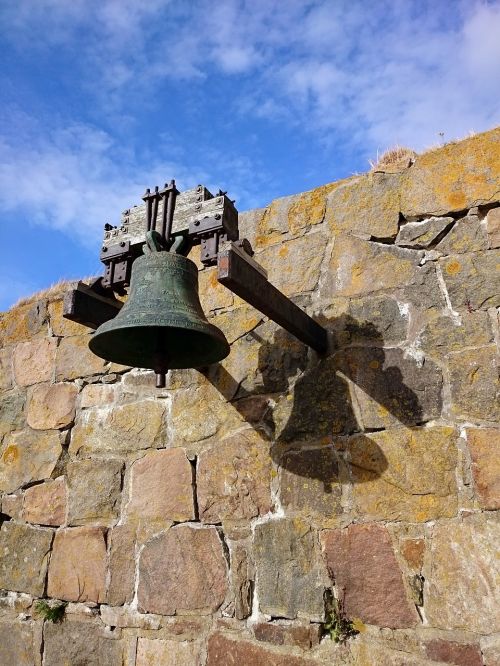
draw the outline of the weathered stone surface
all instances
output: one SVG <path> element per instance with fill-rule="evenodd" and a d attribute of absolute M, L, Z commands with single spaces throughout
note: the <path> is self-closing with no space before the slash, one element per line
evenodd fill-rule
<path fill-rule="evenodd" d="M 212 448 L 201 453 L 198 460 L 197 475 L 198 505 L 202 522 L 217 523 L 227 519 L 236 520 L 248 520 L 266 514 L 271 508 L 271 459 L 269 453 L 269 446 L 254 430 L 247 430 L 221 442 L 216 442 Z"/>
<path fill-rule="evenodd" d="M 29 429 L 6 436 L 0 449 L 0 490 L 11 492 L 30 482 L 49 478 L 54 470 L 62 450 L 60 433 L 53 431 L 39 432 Z"/>
<path fill-rule="evenodd" d="M 0 621 L 0 663 L 4 666 L 33 666 L 36 662 L 33 628 L 31 625 L 18 621 L 6 621 Z"/>
<path fill-rule="evenodd" d="M 64 600 L 79 602 L 91 601 L 99 603 L 105 602 L 106 580 L 106 546 L 103 529 L 98 527 L 80 527 L 65 529 L 56 533 L 50 563 L 48 581 L 48 596 Z"/>
<path fill-rule="evenodd" d="M 325 217 L 327 203 L 326 198 L 331 191 L 339 188 L 344 181 L 331 183 L 293 197 L 288 208 L 288 228 L 291 235 L 296 236 L 303 233 L 308 230 L 313 226 L 320 224 L 324 221 Z"/>
<path fill-rule="evenodd" d="M 408 222 L 401 227 L 395 241 L 397 245 L 418 249 L 427 249 L 447 227 L 453 224 L 455 218 L 449 217 L 431 217 L 418 222 Z"/>
<path fill-rule="evenodd" d="M 138 592 L 139 610 L 168 615 L 189 611 L 204 615 L 215 611 L 223 602 L 227 589 L 227 566 L 222 544 L 216 529 L 212 527 L 196 528 L 185 525 L 179 525 L 151 539 L 145 546 L 141 554 L 139 566 L 139 585 Z"/>
<path fill-rule="evenodd" d="M 269 281 L 288 296 L 303 294 L 314 289 L 319 279 L 320 269 L 327 242 L 326 236 L 319 232 L 285 242 L 278 248 L 272 246 L 258 254 L 255 259 L 268 271 Z"/>
<path fill-rule="evenodd" d="M 435 427 L 427 428 L 406 428 L 402 427 L 351 437 L 348 447 L 353 485 L 354 512 L 364 520 L 406 520 L 412 522 L 422 522 L 441 517 L 449 517 L 455 515 L 457 507 L 457 492 L 455 476 L 457 462 L 456 433 L 452 427 Z"/>
<path fill-rule="evenodd" d="M 365 428 L 382 428 L 401 424 L 414 425 L 440 416 L 442 401 L 441 393 L 443 380 L 441 371 L 437 365 L 429 359 L 422 365 L 417 364 L 414 358 L 405 355 L 402 349 L 354 348 L 345 351 L 339 358 L 339 367 L 352 384 L 352 392 L 356 400 L 361 420 L 361 425 Z"/>
<path fill-rule="evenodd" d="M 347 313 L 328 322 L 328 328 L 333 328 L 336 332 L 337 346 L 351 344 L 370 344 L 381 346 L 402 342 L 406 337 L 408 325 L 408 314 L 403 312 L 396 299 L 384 296 L 353 299 L 349 301 Z"/>
<path fill-rule="evenodd" d="M 250 554 L 250 548 L 248 544 L 236 541 L 231 543 L 230 548 L 230 558 L 231 562 L 230 577 L 230 583 L 231 597 L 234 601 L 234 614 L 237 619 L 244 619 L 250 616 L 252 611 L 253 593 L 255 578 L 255 569 L 253 561 Z"/>
<path fill-rule="evenodd" d="M 481 253 L 468 253 L 448 256 L 439 261 L 452 306 L 456 310 L 470 309 L 477 310 L 500 306 L 500 250 L 492 250 Z"/>
<path fill-rule="evenodd" d="M 68 463 L 67 469 L 69 500 L 68 521 L 69 525 L 80 525 L 89 524 L 108 525 L 114 522 L 119 515 L 121 494 L 121 483 L 123 463 L 117 460 L 100 460 L 86 459 Z"/>
<path fill-rule="evenodd" d="M 481 311 L 472 312 L 462 311 L 459 318 L 442 315 L 431 319 L 419 336 L 418 343 L 424 352 L 441 356 L 450 352 L 459 351 L 464 347 L 479 346 L 492 342 L 493 336 L 491 321 L 487 312 Z"/>
<path fill-rule="evenodd" d="M 426 643 L 425 648 L 426 655 L 430 658 L 438 662 L 443 662 L 459 666 L 483 666 L 483 660 L 481 654 L 480 648 L 478 644 L 463 644 L 440 639 L 436 639 Z"/>
<path fill-rule="evenodd" d="M 186 456 L 184 449 L 180 448 L 150 452 L 132 465 L 130 499 L 127 509 L 127 519 L 132 520 L 142 520 L 159 524 L 169 521 L 181 522 L 195 519 L 195 513 L 193 493 L 193 471 L 190 463 Z"/>
<path fill-rule="evenodd" d="M 54 336 L 80 336 L 88 334 L 89 331 L 87 327 L 70 320 L 63 317 L 63 299 L 52 302 L 48 304 L 48 310 L 50 327 L 51 331 Z"/>
<path fill-rule="evenodd" d="M 27 424 L 34 429 L 44 430 L 49 429 L 60 429 L 68 426 L 73 422 L 75 415 L 75 403 L 78 389 L 74 384 L 61 383 L 51 385 L 43 384 L 35 386 L 30 393 L 27 412 Z"/>
<path fill-rule="evenodd" d="M 487 250 L 489 246 L 487 233 L 485 227 L 480 221 L 477 215 L 469 215 L 457 221 L 455 225 L 451 230 L 436 247 L 436 250 L 446 255 L 453 254 L 461 254 L 467 252 L 477 252 Z"/>
<path fill-rule="evenodd" d="M 4 522 L 0 529 L 0 589 L 10 590 L 28 593 L 38 597 L 43 596 L 47 569 L 48 556 L 53 536 L 52 530 L 36 528 L 27 525 L 10 522 Z"/>
<path fill-rule="evenodd" d="M 0 339 L 2 343 L 2 347 L 12 343 L 22 342 L 37 337 L 43 336 L 47 334 L 47 309 L 45 301 L 38 301 L 15 307 L 4 313 L 0 320 Z"/>
<path fill-rule="evenodd" d="M 181 642 L 174 640 L 168 640 L 152 639 L 139 637 L 137 645 L 137 655 L 136 666 L 152 666 L 158 664 L 164 666 L 197 666 L 201 664 L 201 646 L 199 642 Z"/>
<path fill-rule="evenodd" d="M 327 198 L 325 221 L 329 224 L 332 234 L 336 236 L 340 233 L 350 232 L 368 235 L 378 238 L 387 238 L 395 236 L 398 232 L 399 212 L 399 189 L 400 179 L 399 175 L 389 175 L 378 173 L 372 173 L 339 182 Z"/>
<path fill-rule="evenodd" d="M 477 349 L 473 349 L 450 354 L 448 358 L 450 375 L 451 391 L 451 415 L 460 418 L 481 419 L 489 421 L 498 421 L 500 414 L 498 363 L 496 346 L 492 345 Z"/>
<path fill-rule="evenodd" d="M 216 310 L 231 307 L 234 301 L 234 297 L 231 291 L 218 282 L 217 277 L 217 269 L 213 267 L 202 269 L 198 274 L 199 294 L 203 310 L 207 314 Z"/>
<path fill-rule="evenodd" d="M 4 495 L 0 504 L 1 508 L 1 512 L 7 516 L 16 520 L 22 520 L 23 508 L 23 492 L 19 492 L 11 495 Z"/>
<path fill-rule="evenodd" d="M 6 434 L 23 428 L 25 419 L 24 414 L 24 407 L 26 399 L 26 395 L 23 391 L 13 390 L 0 394 L 0 441 Z"/>
<path fill-rule="evenodd" d="M 255 549 L 254 553 L 257 573 L 259 604 L 261 611 L 269 615 L 293 619 L 298 617 L 320 622 L 324 615 L 324 606 L 323 593 L 330 585 L 321 557 L 317 533 L 311 530 L 307 524 L 297 520 L 279 519 L 256 526 L 254 539 Z"/>
<path fill-rule="evenodd" d="M 158 630 L 161 625 L 161 616 L 157 615 L 140 613 L 126 606 L 115 607 L 100 605 L 100 614 L 102 622 L 110 627 L 131 628 L 136 628 L 154 630 Z"/>
<path fill-rule="evenodd" d="M 90 409 L 83 412 L 78 416 L 75 426 L 72 431 L 70 453 L 98 452 L 102 451 L 123 452 L 153 448 L 166 443 L 165 411 L 166 407 L 164 401 L 156 400 L 146 400 L 130 403 L 112 408 Z"/>
<path fill-rule="evenodd" d="M 255 226 L 253 230 L 255 249 L 263 248 L 280 243 L 286 238 L 285 234 L 289 231 L 288 215 L 291 206 L 298 200 L 298 196 L 286 196 L 273 200 L 266 209 L 261 209 L 253 218 Z"/>
<path fill-rule="evenodd" d="M 306 649 L 318 644 L 321 637 L 321 626 L 318 624 L 312 624 L 296 625 L 273 622 L 271 623 L 259 623 L 254 626 L 254 635 L 257 640 L 267 642 L 276 645 L 294 645 Z"/>
<path fill-rule="evenodd" d="M 489 243 L 490 248 L 500 248 L 500 207 L 492 209 L 488 211 L 486 218 L 486 224 Z"/>
<path fill-rule="evenodd" d="M 485 509 L 500 509 L 500 503 L 500 430 L 491 428 L 480 429 L 476 428 L 467 428 L 466 433 L 468 446 L 472 460 L 472 471 L 476 492 L 480 506 Z"/>
<path fill-rule="evenodd" d="M 377 640 L 373 640 L 371 636 L 358 636 L 355 641 L 350 642 L 349 659 L 346 663 L 355 666 L 436 666 L 436 662 L 410 653 L 404 646 L 402 649 L 392 649 L 386 646 L 383 641 Z"/>
<path fill-rule="evenodd" d="M 293 451 L 284 454 L 281 461 L 280 484 L 280 497 L 281 503 L 288 515 L 296 514 L 309 521 L 325 523 L 334 522 L 342 512 L 341 501 L 342 489 L 339 477 L 339 469 L 338 460 L 333 448 L 322 448 Z"/>
<path fill-rule="evenodd" d="M 13 373 L 12 362 L 13 348 L 2 348 L 0 351 L 0 390 L 5 390 L 11 388 L 13 384 Z"/>
<path fill-rule="evenodd" d="M 23 514 L 26 521 L 43 525 L 59 526 L 65 523 L 67 510 L 67 494 L 66 485 L 64 477 L 58 478 L 29 488 L 25 491 L 24 500 Z"/>
<path fill-rule="evenodd" d="M 58 340 L 55 338 L 41 338 L 22 343 L 15 348 L 13 356 L 13 367 L 16 384 L 20 386 L 28 386 L 38 383 L 51 381 L 54 373 L 54 362 Z"/>
<path fill-rule="evenodd" d="M 237 339 L 251 332 L 264 320 L 264 316 L 251 306 L 244 306 L 219 314 L 210 320 L 211 322 L 222 330 L 229 344 L 233 344 Z"/>
<path fill-rule="evenodd" d="M 276 651 L 266 647 L 217 632 L 210 636 L 208 644 L 207 666 L 234 666 L 234 664 L 243 664 L 247 666 L 299 666 L 317 666 L 317 661 L 309 658 Z"/>
<path fill-rule="evenodd" d="M 387 529 L 380 525 L 352 525 L 343 530 L 328 530 L 321 533 L 321 539 L 329 572 L 338 589 L 342 591 L 345 612 L 348 618 L 359 618 L 364 622 L 384 627 L 399 628 L 412 627 L 418 622 L 418 615 L 406 596 L 401 572 L 398 565 Z"/>
<path fill-rule="evenodd" d="M 400 552 L 410 567 L 415 570 L 420 571 L 423 565 L 425 549 L 425 541 L 422 539 L 404 539 L 400 545 Z"/>
<path fill-rule="evenodd" d="M 500 540 L 500 523 L 495 516 L 483 515 L 471 515 L 465 519 L 435 525 L 430 546 L 431 556 L 427 572 L 424 568 L 425 586 L 424 598 L 426 616 L 430 625 L 445 629 L 459 629 L 467 631 L 488 634 L 500 631 L 500 615 L 498 611 L 498 581 L 500 574 L 500 563 L 497 556 L 498 544 Z"/>
<path fill-rule="evenodd" d="M 108 603 L 113 606 L 119 606 L 132 600 L 134 592 L 135 580 L 135 543 L 136 527 L 133 525 L 125 524 L 114 527 L 108 532 L 110 544 L 109 567 L 110 573 L 108 591 Z"/>
<path fill-rule="evenodd" d="M 453 211 L 460 211 L 495 199 L 499 191 L 500 155 L 500 130 L 497 128 L 466 140 L 444 146 L 436 150 L 429 151 L 417 157 L 414 165 L 403 174 L 402 179 L 400 209 L 405 217 L 418 216 L 426 214 L 441 215 Z"/>
<path fill-rule="evenodd" d="M 320 440 L 324 437 L 353 431 L 359 429 L 352 408 L 348 382 L 338 374 L 339 364 L 335 357 L 331 356 L 323 359 L 319 359 L 318 363 L 302 374 L 294 385 L 293 392 L 282 396 L 273 412 L 276 440 L 283 441 Z"/>
<path fill-rule="evenodd" d="M 336 239 L 329 268 L 329 277 L 325 281 L 321 294 L 322 298 L 330 302 L 333 297 L 345 296 L 350 297 L 358 297 L 383 291 L 387 291 L 413 284 L 418 280 L 421 269 L 418 265 L 422 253 L 417 251 L 379 243 L 372 242 L 353 237 L 345 236 Z"/>
<path fill-rule="evenodd" d="M 497 666 L 500 662 L 500 637 L 498 634 L 491 636 L 481 638 L 481 650 L 485 666 Z"/>
<path fill-rule="evenodd" d="M 103 627 L 93 623 L 73 620 L 66 620 L 60 624 L 54 624 L 50 622 L 44 622 L 44 643 L 45 649 L 44 666 L 123 666 L 123 648 L 122 641 L 118 640 L 110 634 L 106 634 Z"/>
<path fill-rule="evenodd" d="M 117 389 L 116 385 L 102 384 L 89 384 L 82 389 L 80 400 L 80 408 L 101 407 L 113 403 L 117 394 Z"/>
<path fill-rule="evenodd" d="M 93 354 L 88 347 L 91 335 L 79 335 L 62 338 L 58 347 L 56 357 L 55 377 L 57 381 L 62 381 L 73 380 L 81 377 L 85 377 L 102 373 L 106 365 L 106 361 Z"/>

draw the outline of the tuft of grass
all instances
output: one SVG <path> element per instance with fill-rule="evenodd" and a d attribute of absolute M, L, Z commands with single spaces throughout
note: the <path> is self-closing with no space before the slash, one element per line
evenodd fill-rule
<path fill-rule="evenodd" d="M 35 613 L 44 620 L 54 623 L 60 623 L 63 619 L 67 603 L 65 602 L 49 604 L 46 600 L 38 600 L 35 605 Z"/>
<path fill-rule="evenodd" d="M 404 167 L 408 167 L 416 157 L 416 152 L 409 148 L 397 145 L 387 150 L 379 156 L 378 153 L 376 161 L 371 160 L 369 161 L 372 171 L 377 170 L 383 170 L 384 168 L 397 166 Z"/>
<path fill-rule="evenodd" d="M 358 634 L 359 632 L 354 626 L 353 621 L 347 618 L 344 611 L 342 601 L 335 598 L 331 593 L 325 598 L 326 604 L 326 620 L 322 625 L 322 629 L 323 635 L 329 635 L 332 640 L 337 643 L 345 642 L 349 638 Z"/>

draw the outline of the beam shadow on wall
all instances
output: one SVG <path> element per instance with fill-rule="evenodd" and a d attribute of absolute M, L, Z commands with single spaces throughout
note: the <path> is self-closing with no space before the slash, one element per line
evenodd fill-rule
<path fill-rule="evenodd" d="M 203 373 L 215 387 L 264 438 L 271 442 L 270 455 L 277 464 L 298 476 L 321 480 L 326 492 L 332 492 L 332 484 L 343 480 L 358 483 L 378 478 L 389 465 L 381 448 L 370 436 L 370 432 L 397 425 L 415 426 L 425 422 L 425 417 L 418 395 L 405 383 L 400 367 L 389 364 L 387 354 L 403 356 L 403 352 L 396 348 L 386 352 L 382 335 L 372 322 L 359 322 L 349 315 L 319 322 L 333 331 L 334 345 L 329 356 L 308 358 L 307 349 L 281 328 L 277 330 L 272 343 L 265 341 L 254 331 L 250 335 L 260 343 L 258 367 L 260 380 L 251 391 L 243 389 L 220 363 Z M 341 478 L 346 471 L 339 470 L 338 457 L 325 455 L 327 445 L 333 445 L 333 450 L 339 452 L 348 447 L 349 468 L 356 467 L 356 473 L 349 478 Z M 288 399 L 293 392 L 293 401 Z M 295 387 L 289 387 L 289 380 Z"/>

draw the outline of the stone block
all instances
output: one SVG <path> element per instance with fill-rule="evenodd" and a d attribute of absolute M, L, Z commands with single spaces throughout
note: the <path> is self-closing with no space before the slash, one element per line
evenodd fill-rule
<path fill-rule="evenodd" d="M 398 231 L 399 215 L 400 206 L 399 199 L 400 176 L 391 174 L 370 173 L 365 175 L 340 181 L 327 197 L 325 220 L 334 236 L 346 233 L 356 233 L 383 239 L 395 237 Z"/>
<path fill-rule="evenodd" d="M 451 143 L 438 149 L 429 151 L 417 156 L 414 165 L 402 175 L 400 209 L 405 218 L 424 215 L 442 215 L 454 211 L 460 211 L 494 200 L 498 192 L 498 173 L 500 173 L 500 130 L 498 128 L 456 143 Z"/>
<path fill-rule="evenodd" d="M 99 527 L 76 527 L 62 530 L 56 533 L 50 562 L 47 592 L 48 596 L 69 601 L 103 603 L 105 599 L 106 587 L 106 563 L 107 557 L 104 530 Z"/>
<path fill-rule="evenodd" d="M 32 303 L 11 308 L 9 311 L 5 312 L 0 320 L 0 339 L 2 347 L 15 343 L 27 341 L 33 338 L 47 335 L 47 307 L 45 301 L 37 301 Z"/>
<path fill-rule="evenodd" d="M 347 314 L 333 319 L 327 323 L 327 327 L 333 329 L 336 333 L 336 346 L 352 344 L 371 344 L 375 346 L 380 346 L 396 344 L 405 341 L 408 327 L 408 314 L 403 313 L 396 299 L 385 295 L 380 296 L 351 299 L 348 304 Z"/>
<path fill-rule="evenodd" d="M 10 521 L 3 523 L 0 529 L 0 589 L 23 592 L 39 597 L 44 596 L 45 581 L 47 569 L 48 558 L 53 536 L 53 531 L 33 527 L 23 524 L 16 524 Z"/>
<path fill-rule="evenodd" d="M 274 421 L 276 440 L 285 442 L 307 440 L 317 441 L 333 435 L 351 432 L 358 429 L 358 425 L 353 410 L 347 381 L 338 374 L 339 364 L 337 357 L 330 356 L 322 359 L 303 373 L 294 384 L 293 391 L 281 397 L 273 411 L 272 417 Z"/>
<path fill-rule="evenodd" d="M 500 430 L 492 428 L 467 428 L 466 433 L 468 446 L 472 461 L 472 472 L 479 505 L 484 509 L 492 510 L 500 508 L 500 460 L 499 456 L 500 444 Z"/>
<path fill-rule="evenodd" d="M 469 215 L 457 221 L 455 225 L 443 239 L 436 245 L 435 249 L 439 252 L 446 255 L 461 254 L 467 252 L 480 252 L 488 249 L 489 246 L 487 233 L 485 227 L 480 221 L 477 215 Z"/>
<path fill-rule="evenodd" d="M 351 619 L 358 618 L 364 622 L 382 627 L 399 628 L 414 627 L 418 621 L 418 615 L 407 597 L 401 571 L 398 565 L 387 529 L 380 525 L 352 525 L 342 530 L 328 530 L 320 533 L 326 562 L 332 579 L 342 595 L 346 616 Z"/>
<path fill-rule="evenodd" d="M 0 442 L 5 435 L 16 430 L 21 430 L 25 424 L 24 408 L 26 400 L 25 392 L 21 390 L 12 390 L 0 394 Z"/>
<path fill-rule="evenodd" d="M 32 666 L 36 663 L 35 640 L 33 626 L 25 622 L 5 620 L 0 621 L 0 663 L 4 666 Z"/>
<path fill-rule="evenodd" d="M 234 666 L 234 664 L 241 664 L 245 666 L 287 666 L 318 666 L 317 660 L 308 657 L 295 655 L 270 648 L 241 639 L 236 636 L 225 635 L 217 631 L 209 637 L 206 666 Z"/>
<path fill-rule="evenodd" d="M 44 666 L 123 666 L 124 650 L 123 641 L 115 638 L 112 634 L 106 633 L 104 628 L 90 621 L 83 621 L 66 619 L 63 623 L 59 624 L 44 622 Z"/>
<path fill-rule="evenodd" d="M 68 521 L 69 525 L 82 525 L 86 524 L 107 525 L 112 524 L 118 517 L 120 512 L 121 486 L 123 463 L 118 460 L 103 460 L 85 459 L 67 463 L 68 492 L 69 496 Z"/>
<path fill-rule="evenodd" d="M 153 451 L 148 453 L 132 465 L 130 489 L 130 499 L 127 509 L 127 520 L 141 520 L 151 522 L 160 525 L 170 521 L 180 522 L 193 520 L 195 516 L 193 489 L 193 470 L 183 448 L 176 448 L 167 450 Z"/>
<path fill-rule="evenodd" d="M 81 324 L 70 320 L 63 317 L 63 300 L 57 300 L 48 304 L 48 310 L 50 327 L 52 335 L 61 337 L 76 336 L 88 335 L 89 329 Z"/>
<path fill-rule="evenodd" d="M 259 606 L 262 612 L 271 616 L 294 619 L 300 618 L 321 622 L 324 618 L 324 590 L 330 586 L 325 566 L 322 561 L 317 533 L 311 530 L 308 524 L 299 520 L 278 519 L 270 521 L 256 526 L 254 541 L 254 554 L 257 573 Z"/>
<path fill-rule="evenodd" d="M 198 666 L 202 664 L 201 649 L 201 644 L 198 642 L 182 642 L 174 640 L 170 640 L 152 639 L 144 637 L 138 637 L 137 650 L 136 666 L 150 666 L 156 664 L 164 666 Z"/>
<path fill-rule="evenodd" d="M 271 482 L 271 459 L 269 453 L 269 445 L 253 430 L 248 430 L 220 442 L 216 442 L 214 446 L 200 454 L 197 465 L 197 485 L 200 519 L 206 523 L 219 523 L 224 520 L 249 520 L 265 514 L 270 511 L 272 503 L 270 486 Z"/>
<path fill-rule="evenodd" d="M 439 262 L 452 307 L 459 312 L 466 309 L 477 310 L 500 306 L 500 250 L 491 250 L 486 252 L 452 255 L 442 258 Z"/>
<path fill-rule="evenodd" d="M 441 315 L 430 320 L 420 334 L 418 340 L 418 344 L 423 351 L 439 358 L 444 354 L 451 352 L 459 351 L 465 347 L 480 346 L 490 343 L 494 339 L 490 319 L 487 312 L 483 311 L 470 312 L 460 312 L 459 318 Z"/>
<path fill-rule="evenodd" d="M 409 222 L 401 226 L 396 239 L 396 244 L 403 247 L 409 247 L 415 249 L 426 249 L 454 222 L 454 218 L 450 217 L 431 217 L 421 221 L 415 222 Z"/>
<path fill-rule="evenodd" d="M 289 230 L 288 216 L 290 208 L 297 200 L 299 196 L 287 196 L 273 200 L 266 209 L 261 209 L 254 217 L 254 227 L 252 230 L 254 237 L 253 247 L 257 250 L 271 246 L 281 242 L 287 237 L 286 235 Z"/>
<path fill-rule="evenodd" d="M 268 272 L 268 277 L 270 282 L 288 296 L 300 295 L 315 289 L 319 280 L 320 270 L 327 243 L 327 237 L 322 233 L 317 232 L 300 238 L 289 240 L 278 246 L 270 247 L 256 255 L 256 259 Z"/>
<path fill-rule="evenodd" d="M 481 634 L 492 634 L 500 631 L 500 615 L 498 611 L 498 582 L 500 575 L 500 562 L 497 556 L 498 544 L 500 540 L 500 524 L 496 517 L 485 514 L 467 516 L 465 519 L 435 524 L 430 545 L 430 558 L 427 569 L 424 568 L 425 585 L 424 593 L 426 617 L 430 626 L 450 630 L 454 629 Z"/>
<path fill-rule="evenodd" d="M 323 223 L 325 218 L 327 203 L 327 198 L 330 193 L 340 188 L 345 181 L 340 181 L 321 186 L 310 191 L 291 197 L 288 209 L 288 227 L 289 233 L 293 236 L 300 235 L 308 231 L 311 227 Z"/>
<path fill-rule="evenodd" d="M 37 430 L 58 429 L 65 428 L 73 422 L 75 415 L 75 405 L 78 389 L 74 384 L 62 383 L 49 385 L 45 384 L 36 385 L 30 392 L 27 411 L 27 422 L 30 427 Z"/>
<path fill-rule="evenodd" d="M 150 612 L 166 615 L 190 612 L 200 615 L 212 613 L 219 608 L 224 600 L 228 588 L 227 575 L 227 564 L 222 543 L 215 527 L 198 528 L 180 524 L 152 538 L 143 548 L 139 565 L 138 603 L 140 612 Z"/>
<path fill-rule="evenodd" d="M 336 239 L 333 250 L 328 273 L 328 277 L 325 281 L 320 293 L 322 298 L 330 302 L 335 297 L 359 297 L 413 285 L 419 282 L 419 274 L 426 267 L 418 267 L 422 252 L 379 243 L 348 236 L 342 236 Z"/>
<path fill-rule="evenodd" d="M 82 377 L 86 377 L 103 373 L 107 362 L 91 352 L 88 346 L 91 335 L 78 335 L 61 339 L 57 350 L 55 366 L 55 375 L 56 381 L 70 381 Z"/>
<path fill-rule="evenodd" d="M 67 504 L 67 491 L 64 476 L 59 478 L 37 485 L 31 487 L 26 490 L 24 496 L 23 517 L 28 522 L 44 525 L 55 526 L 60 526 L 66 522 Z"/>
<path fill-rule="evenodd" d="M 57 338 L 42 338 L 32 340 L 28 342 L 24 342 L 16 346 L 13 356 L 13 366 L 15 381 L 18 386 L 27 386 L 39 383 L 52 381 L 54 371 L 54 363 L 58 341 Z"/>
<path fill-rule="evenodd" d="M 155 448 L 166 443 L 165 402 L 161 400 L 145 400 L 126 404 L 112 408 L 92 409 L 86 410 L 78 415 L 72 434 L 69 450 L 74 454 L 81 453 L 106 452 L 122 453 L 150 448 Z"/>
<path fill-rule="evenodd" d="M 270 643 L 274 645 L 286 645 L 297 646 L 303 649 L 309 649 L 314 645 L 318 645 L 321 637 L 321 625 L 317 624 L 313 624 L 293 625 L 289 623 L 276 622 L 270 623 L 260 623 L 253 625 L 254 635 L 257 640 Z"/>
<path fill-rule="evenodd" d="M 240 620 L 249 617 L 252 611 L 253 595 L 255 580 L 255 568 L 251 556 L 249 544 L 238 541 L 233 541 L 230 546 L 230 558 L 231 562 L 230 575 L 230 589 L 231 597 L 234 603 L 234 613 L 236 618 Z"/>
<path fill-rule="evenodd" d="M 365 429 L 385 428 L 401 424 L 414 425 L 440 417 L 442 404 L 441 394 L 443 381 L 441 369 L 429 358 L 423 365 L 417 364 L 414 358 L 405 355 L 402 349 L 385 349 L 364 347 L 348 349 L 338 357 L 339 368 L 352 385 L 352 391 L 361 419 L 360 425 Z"/>
<path fill-rule="evenodd" d="M 108 533 L 110 542 L 109 569 L 108 603 L 114 606 L 120 606 L 131 601 L 134 595 L 135 579 L 135 545 L 136 529 L 134 525 L 124 524 L 112 528 Z"/>
<path fill-rule="evenodd" d="M 425 550 L 425 541 L 422 539 L 413 539 L 405 539 L 401 542 L 400 547 L 401 554 L 411 569 L 418 571 L 420 571 L 423 565 Z"/>
<path fill-rule="evenodd" d="M 488 211 L 486 218 L 486 224 L 489 243 L 490 248 L 500 248 L 500 207 L 492 209 Z"/>
<path fill-rule="evenodd" d="M 425 654 L 431 659 L 437 662 L 443 662 L 459 666 L 484 666 L 479 644 L 459 643 L 441 639 L 436 639 L 425 643 Z"/>
<path fill-rule="evenodd" d="M 124 606 L 115 607 L 100 605 L 100 616 L 103 623 L 111 627 L 130 628 L 136 628 L 157 631 L 161 626 L 162 616 L 150 614 L 143 614 Z"/>
<path fill-rule="evenodd" d="M 198 280 L 200 301 L 205 314 L 218 310 L 228 308 L 232 306 L 234 301 L 234 296 L 231 291 L 218 282 L 217 277 L 217 271 L 216 267 L 210 267 L 199 271 L 198 276 Z"/>
<path fill-rule="evenodd" d="M 62 452 L 61 435 L 54 431 L 46 431 L 42 432 L 26 429 L 26 430 L 14 433 L 5 437 L 3 443 L 0 447 L 0 490 L 7 492 L 13 492 L 22 486 L 33 481 L 39 481 L 50 477 Z"/>
<path fill-rule="evenodd" d="M 88 384 L 82 389 L 80 400 L 80 408 L 99 407 L 112 404 L 115 400 L 117 393 L 117 386 L 112 384 Z"/>
<path fill-rule="evenodd" d="M 0 349 L 0 390 L 6 390 L 11 388 L 13 384 L 13 370 L 12 365 L 13 347 Z"/>
<path fill-rule="evenodd" d="M 457 461 L 456 433 L 453 428 L 436 426 L 427 428 L 408 428 L 402 427 L 351 437 L 348 443 L 348 449 L 353 487 L 353 510 L 362 520 L 405 520 L 411 522 L 424 522 L 441 517 L 455 516 L 457 509 L 457 490 L 455 476 Z"/>
<path fill-rule="evenodd" d="M 451 416 L 460 419 L 483 420 L 497 422 L 500 418 L 499 383 L 497 350 L 495 345 L 491 345 L 480 348 L 451 353 L 448 358 L 451 389 Z"/>
<path fill-rule="evenodd" d="M 482 654 L 485 666 L 498 666 L 500 663 L 500 637 L 497 633 L 497 635 L 482 637 L 480 642 Z"/>
<path fill-rule="evenodd" d="M 280 463 L 280 497 L 281 503 L 287 515 L 297 515 L 308 522 L 325 524 L 336 523 L 343 510 L 341 504 L 342 488 L 339 476 L 339 466 L 337 456 L 332 448 L 323 447 L 298 451 L 290 451 L 284 454 Z"/>
<path fill-rule="evenodd" d="M 13 519 L 23 521 L 23 494 L 21 491 L 17 493 L 10 495 L 4 495 L 2 499 L 0 504 L 1 508 L 0 512 Z"/>

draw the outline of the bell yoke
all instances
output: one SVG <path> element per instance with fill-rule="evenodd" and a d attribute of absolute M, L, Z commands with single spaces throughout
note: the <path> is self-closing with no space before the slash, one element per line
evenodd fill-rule
<path fill-rule="evenodd" d="M 201 261 L 204 266 L 217 266 L 217 280 L 319 353 L 327 351 L 327 331 L 269 282 L 265 270 L 254 260 L 251 245 L 246 239 L 239 241 L 237 209 L 222 190 L 214 197 L 203 185 L 179 194 L 173 180 L 161 190 L 157 186 L 152 193 L 148 188 L 143 198 L 146 204 L 125 210 L 120 228 L 106 223 L 103 245 L 100 257 L 105 267 L 104 275 L 88 285 L 81 283 L 65 295 L 63 313 L 65 317 L 97 330 L 89 342 L 90 351 L 106 360 L 125 365 L 155 370 L 157 387 L 164 387 L 168 369 L 199 368 L 221 361 L 230 353 L 230 347 L 222 331 L 208 321 L 203 311 L 198 294 L 198 267 L 186 256 L 195 244 L 201 245 Z M 114 294 L 125 295 L 128 289 L 128 298 L 124 304 Z M 161 220 L 157 230 L 158 215 L 161 211 Z"/>

